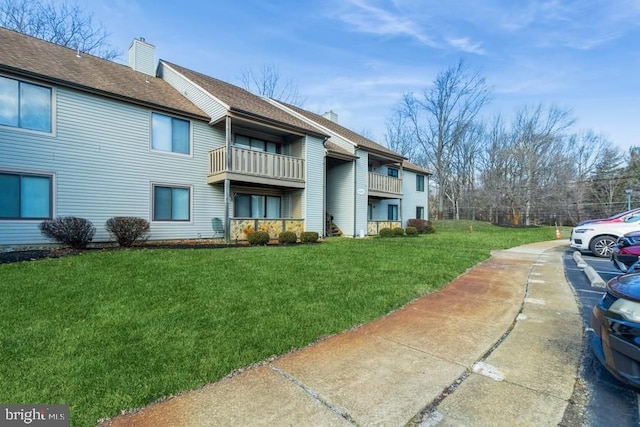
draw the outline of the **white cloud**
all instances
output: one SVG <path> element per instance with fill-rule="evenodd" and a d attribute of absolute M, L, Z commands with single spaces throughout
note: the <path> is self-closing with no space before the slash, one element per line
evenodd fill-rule
<path fill-rule="evenodd" d="M 468 37 L 461 38 L 450 38 L 446 41 L 452 46 L 462 51 L 475 54 L 482 55 L 486 54 L 486 51 L 482 47 L 482 43 L 473 43 Z"/>
<path fill-rule="evenodd" d="M 392 11 L 370 4 L 365 0 L 348 0 L 343 5 L 343 6 L 337 17 L 352 27 L 353 30 L 368 33 L 386 36 L 407 36 L 416 39 L 421 43 L 428 46 L 437 47 L 438 44 L 422 32 L 419 27 L 410 17 L 406 16 L 399 10 Z"/>

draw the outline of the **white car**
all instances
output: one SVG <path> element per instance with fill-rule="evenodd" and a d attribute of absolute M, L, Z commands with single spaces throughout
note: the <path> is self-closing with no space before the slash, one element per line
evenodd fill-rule
<path fill-rule="evenodd" d="M 618 238 L 627 233 L 633 231 L 640 231 L 640 213 L 636 213 L 619 222 L 595 222 L 577 226 L 572 229 L 570 243 L 571 247 L 575 248 L 581 251 L 589 251 L 599 257 L 610 257 L 612 248 L 616 243 Z"/>

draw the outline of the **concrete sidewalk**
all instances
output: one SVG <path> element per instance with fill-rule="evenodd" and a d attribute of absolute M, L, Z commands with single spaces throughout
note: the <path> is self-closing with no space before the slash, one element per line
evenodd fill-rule
<path fill-rule="evenodd" d="M 440 426 L 557 426 L 562 420 L 576 381 L 582 346 L 582 322 L 571 287 L 565 280 L 562 257 L 569 243 L 565 240 L 532 244 L 494 253 L 491 258 L 468 271 L 439 292 L 422 297 L 400 310 L 357 329 L 337 335 L 202 388 L 149 406 L 136 413 L 123 415 L 104 422 L 102 426 L 229 426 L 233 425 L 296 426 L 401 426 L 405 425 Z"/>

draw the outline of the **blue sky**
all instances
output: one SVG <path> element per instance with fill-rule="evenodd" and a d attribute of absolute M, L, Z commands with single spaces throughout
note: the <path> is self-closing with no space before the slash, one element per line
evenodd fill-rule
<path fill-rule="evenodd" d="M 576 130 L 591 129 L 606 136 L 625 152 L 631 145 L 640 145 L 640 0 L 460 0 L 456 1 L 378 0 L 269 1 L 261 0 L 227 0 L 166 2 L 162 0 L 93 0 L 78 3 L 110 32 L 110 44 L 123 52 L 123 61 L 131 39 L 141 36 L 157 47 L 157 57 L 238 85 L 243 68 L 258 70 L 267 63 L 277 67 L 283 80 L 293 80 L 305 101 L 303 107 L 319 114 L 331 109 L 338 114 L 340 123 L 384 143 L 384 123 L 405 92 L 420 93 L 429 89 L 437 73 L 462 61 L 485 77 L 492 90 L 493 100 L 482 113 L 488 117 L 498 113 L 508 117 L 518 108 L 527 105 L 553 105 L 572 110 L 576 119 Z"/>

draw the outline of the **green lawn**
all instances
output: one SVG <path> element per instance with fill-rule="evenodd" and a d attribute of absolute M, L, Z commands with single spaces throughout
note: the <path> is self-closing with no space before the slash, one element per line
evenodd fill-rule
<path fill-rule="evenodd" d="M 413 238 L 330 239 L 322 244 L 274 247 L 169 250 L 151 249 L 88 251 L 79 256 L 0 265 L 0 402 L 70 404 L 72 425 L 93 426 L 99 418 L 114 416 L 122 409 L 141 407 L 163 396 L 201 387 L 245 366 L 306 345 L 319 338 L 377 318 L 422 295 L 437 290 L 470 267 L 489 257 L 489 251 L 531 242 L 554 239 L 554 228 L 516 229 L 502 228 L 480 223 L 440 221 L 434 223 L 437 233 Z"/>

